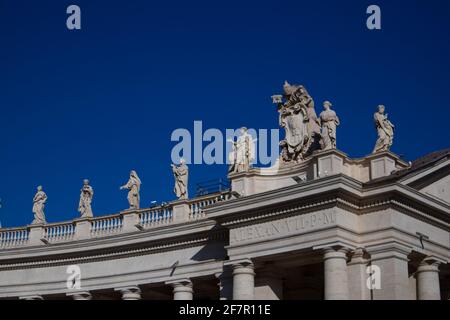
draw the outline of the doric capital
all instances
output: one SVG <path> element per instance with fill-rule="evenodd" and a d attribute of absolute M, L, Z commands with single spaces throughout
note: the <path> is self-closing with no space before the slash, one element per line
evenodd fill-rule
<path fill-rule="evenodd" d="M 140 300 L 141 298 L 141 291 L 139 287 L 137 286 L 128 286 L 130 287 L 126 287 L 116 288 L 115 291 L 117 291 L 121 292 L 122 296 L 122 300 Z"/>
<path fill-rule="evenodd" d="M 383 244 L 367 248 L 367 252 L 371 255 L 371 261 L 395 258 L 401 260 L 409 262 L 408 255 L 412 252 L 412 248 L 398 243 L 387 243 Z"/>
<path fill-rule="evenodd" d="M 351 250 L 350 248 L 343 246 L 332 246 L 328 247 L 324 247 L 323 249 L 324 255 L 324 260 L 333 259 L 343 259 L 347 260 L 347 255 Z"/>
<path fill-rule="evenodd" d="M 66 296 L 71 297 L 75 300 L 91 300 L 92 298 L 92 297 L 91 293 L 87 291 L 82 291 L 84 292 L 71 292 L 66 294 Z"/>
<path fill-rule="evenodd" d="M 224 263 L 224 265 L 231 265 L 233 271 L 233 275 L 240 274 L 245 274 L 245 273 L 254 275 L 254 265 L 251 259 L 240 259 L 238 260 L 231 260 Z"/>
<path fill-rule="evenodd" d="M 417 272 L 415 273 L 428 272 L 439 272 L 439 267 L 441 263 L 442 262 L 432 257 L 425 257 L 420 263 L 417 269 Z"/>
<path fill-rule="evenodd" d="M 182 278 L 184 279 L 178 279 L 165 282 L 168 285 L 172 286 L 173 290 L 174 293 L 185 292 L 192 293 L 193 291 L 193 284 L 191 280 L 187 278 Z"/>
<path fill-rule="evenodd" d="M 364 258 L 367 253 L 364 248 L 359 248 L 361 247 L 357 248 L 350 253 L 351 255 L 351 259 L 349 263 L 347 264 L 350 265 L 366 264 L 368 263 L 368 259 Z"/>

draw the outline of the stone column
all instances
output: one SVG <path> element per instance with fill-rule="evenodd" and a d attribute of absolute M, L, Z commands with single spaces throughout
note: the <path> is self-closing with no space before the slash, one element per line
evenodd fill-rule
<path fill-rule="evenodd" d="M 141 298 L 141 291 L 139 287 L 137 286 L 130 286 L 132 287 L 127 287 L 115 289 L 115 291 L 120 291 L 122 295 L 122 300 L 140 300 Z"/>
<path fill-rule="evenodd" d="M 417 281 L 417 296 L 418 300 L 440 300 L 441 298 L 440 294 L 439 271 L 439 264 L 441 263 L 433 259 L 429 259 L 425 258 L 420 264 L 418 268 L 416 273 Z"/>
<path fill-rule="evenodd" d="M 342 247 L 324 248 L 324 279 L 325 291 L 324 289 L 325 300 L 349 300 L 349 295 L 347 273 L 347 255 L 348 249 Z"/>
<path fill-rule="evenodd" d="M 250 259 L 249 260 L 241 261 L 232 265 L 233 271 L 233 300 L 254 300 L 255 288 L 254 279 L 255 277 L 254 266 Z"/>
<path fill-rule="evenodd" d="M 74 292 L 72 293 L 67 293 L 66 295 L 73 298 L 73 300 L 92 300 L 92 294 L 91 296 L 90 292 Z"/>
<path fill-rule="evenodd" d="M 415 300 L 415 288 L 414 284 L 409 277 L 408 264 L 409 263 L 408 254 L 411 252 L 409 248 L 401 245 L 387 244 L 389 245 L 379 245 L 381 246 L 369 250 L 371 257 L 371 265 L 379 270 L 380 282 L 380 288 L 372 289 L 373 300 Z"/>
<path fill-rule="evenodd" d="M 166 284 L 171 285 L 173 289 L 173 299 L 176 300 L 193 300 L 193 285 L 191 280 L 187 279 L 178 279 L 180 280 L 175 280 L 166 282 Z"/>
<path fill-rule="evenodd" d="M 353 253 L 351 260 L 347 265 L 348 282 L 349 292 L 349 300 L 370 300 L 371 298 L 369 287 L 367 285 L 367 280 L 370 275 L 366 272 L 368 265 L 368 260 L 364 258 L 365 251 L 361 248 L 357 248 Z"/>

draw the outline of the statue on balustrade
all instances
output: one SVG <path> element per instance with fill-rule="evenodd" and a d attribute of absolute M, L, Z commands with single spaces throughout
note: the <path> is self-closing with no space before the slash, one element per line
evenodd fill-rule
<path fill-rule="evenodd" d="M 322 150 L 336 149 L 336 128 L 340 125 L 340 121 L 338 117 L 334 111 L 330 109 L 332 105 L 328 100 L 323 103 L 324 109 L 319 116 L 319 120 L 322 128 L 321 137 L 321 144 Z"/>
<path fill-rule="evenodd" d="M 140 191 L 141 181 L 138 176 L 135 170 L 130 171 L 130 177 L 126 185 L 120 187 L 120 190 L 125 190 L 123 189 L 129 190 L 127 198 L 129 203 L 130 209 L 129 207 L 130 210 L 139 209 L 140 207 Z"/>
<path fill-rule="evenodd" d="M 93 217 L 93 213 L 92 210 L 91 205 L 94 193 L 93 189 L 89 184 L 89 180 L 85 179 L 83 182 L 83 188 L 82 186 L 80 197 L 78 210 L 80 213 L 82 218 Z"/>
<path fill-rule="evenodd" d="M 47 200 L 47 196 L 45 192 L 43 190 L 42 186 L 38 186 L 37 188 L 37 192 L 34 197 L 33 200 L 33 206 L 32 211 L 34 214 L 34 219 L 32 223 L 33 224 L 41 224 L 46 223 L 46 221 L 44 211 L 45 204 Z"/>
<path fill-rule="evenodd" d="M 255 141 L 252 136 L 248 133 L 248 129 L 245 127 L 240 128 L 240 135 L 236 141 L 232 140 L 230 141 L 232 144 L 232 150 L 229 155 L 229 161 L 230 165 L 229 170 L 230 173 L 247 172 L 252 167 L 252 163 L 254 162 L 256 157 L 255 152 Z"/>
<path fill-rule="evenodd" d="M 320 149 L 320 122 L 315 111 L 314 102 L 304 86 L 298 85 L 291 85 L 286 81 L 283 87 L 284 91 L 284 95 L 272 95 L 273 103 L 277 104 L 279 115 L 279 126 L 285 129 L 285 139 L 280 141 L 281 153 L 281 164 L 287 164 L 298 163 L 314 151 Z"/>
<path fill-rule="evenodd" d="M 385 105 L 378 105 L 378 112 L 374 113 L 374 118 L 375 126 L 377 130 L 378 136 L 373 152 L 374 153 L 385 151 L 389 150 L 393 143 L 394 133 L 394 126 L 388 119 L 388 115 L 384 113 L 385 111 Z"/>
<path fill-rule="evenodd" d="M 186 166 L 186 162 L 183 158 L 181 159 L 180 160 L 180 164 L 178 165 L 173 164 L 171 165 L 175 180 L 174 192 L 179 200 L 184 199 L 188 199 L 188 174 L 189 172 L 187 164 Z"/>

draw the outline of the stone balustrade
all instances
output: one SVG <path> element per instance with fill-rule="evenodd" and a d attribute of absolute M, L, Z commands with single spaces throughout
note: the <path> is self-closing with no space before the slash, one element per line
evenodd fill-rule
<path fill-rule="evenodd" d="M 201 219 L 205 217 L 205 215 L 203 209 L 205 207 L 214 204 L 218 202 L 223 201 L 230 199 L 232 197 L 231 193 L 227 192 L 222 192 L 222 193 L 212 196 L 214 197 L 208 196 L 202 197 L 194 199 L 189 203 L 189 221 L 191 221 Z"/>
<path fill-rule="evenodd" d="M 122 230 L 123 224 L 123 216 L 120 214 L 116 214 L 114 215 L 106 216 L 95 218 L 91 220 L 91 235 L 95 237 L 105 236 L 118 233 Z"/>
<path fill-rule="evenodd" d="M 5 248 L 12 248 L 18 246 L 25 245 L 28 243 L 29 237 L 29 230 L 25 227 L 20 227 L 18 228 L 14 228 L 0 229 L 0 247 L 1 249 Z"/>
<path fill-rule="evenodd" d="M 72 221 L 45 224 L 41 225 L 32 225 L 14 228 L 6 228 L 0 229 L 0 249 L 7 249 L 30 245 L 42 245 L 73 241 L 82 239 L 99 238 L 123 233 L 132 232 L 165 226 L 176 223 L 191 222 L 197 221 L 205 218 L 205 214 L 203 208 L 214 203 L 231 199 L 231 193 L 227 192 L 223 192 L 219 194 L 209 195 L 183 201 L 176 201 L 163 205 L 155 207 L 136 210 L 127 210 L 117 214 L 102 216 L 91 218 L 79 218 Z M 173 217 L 176 210 L 176 219 Z"/>
<path fill-rule="evenodd" d="M 75 235 L 75 225 L 73 221 L 68 221 L 70 222 L 54 223 L 45 225 L 44 230 L 44 235 L 43 239 L 50 243 L 65 241 L 69 241 L 73 239 Z"/>
<path fill-rule="evenodd" d="M 146 209 L 143 211 L 139 212 L 139 224 L 144 228 L 149 228 L 156 227 L 169 224 L 173 221 L 173 211 L 171 206 L 162 206 L 154 208 Z"/>

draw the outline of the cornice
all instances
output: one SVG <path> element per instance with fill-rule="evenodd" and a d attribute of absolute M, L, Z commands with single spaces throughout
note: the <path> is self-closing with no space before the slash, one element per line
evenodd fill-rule
<path fill-rule="evenodd" d="M 88 247 L 77 248 L 80 250 L 70 252 L 64 251 L 53 252 L 43 251 L 50 247 L 39 247 L 39 251 L 40 255 L 27 255 L 26 252 L 21 252 L 21 257 L 10 256 L 0 260 L 0 270 L 21 269 L 35 267 L 45 267 L 66 264 L 84 263 L 137 256 L 198 246 L 214 241 L 226 241 L 228 236 L 225 230 L 208 230 L 169 239 L 166 238 L 155 241 L 144 241 L 132 244 L 120 245 L 120 241 L 113 247 L 104 247 L 93 250 Z M 24 251 L 24 248 L 16 250 L 19 251 Z M 75 243 L 70 243 L 71 247 Z"/>
<path fill-rule="evenodd" d="M 442 203 L 407 186 L 397 183 L 364 189 L 360 183 L 344 175 L 337 175 L 302 184 L 264 193 L 253 195 L 249 197 L 216 204 L 205 209 L 207 217 L 217 221 L 223 226 L 228 227 L 239 224 L 247 224 L 259 220 L 275 219 L 279 217 L 305 213 L 335 206 L 359 215 L 366 214 L 389 207 L 395 208 L 420 219 L 446 229 L 450 230 L 450 208 Z M 309 192 L 314 189 L 314 193 Z"/>

